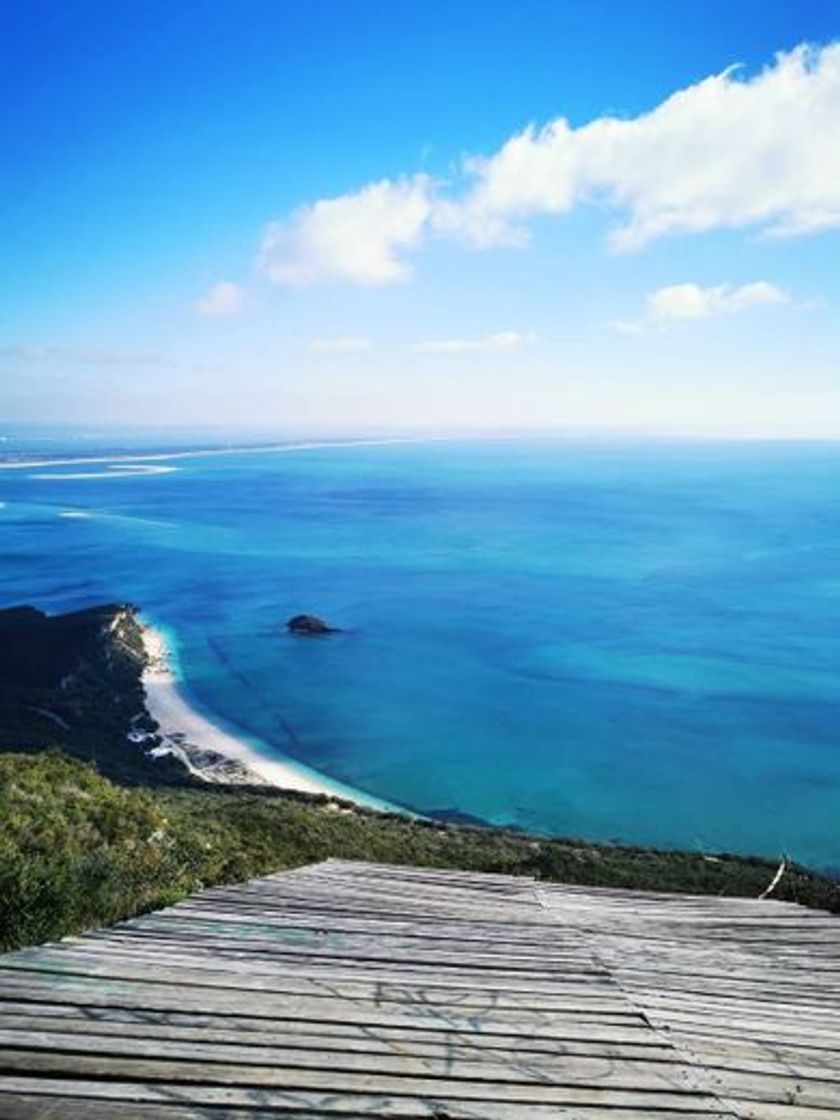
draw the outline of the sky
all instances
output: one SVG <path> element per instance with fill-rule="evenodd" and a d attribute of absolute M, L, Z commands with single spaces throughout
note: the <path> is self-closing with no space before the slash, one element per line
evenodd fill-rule
<path fill-rule="evenodd" d="M 787 437 L 840 437 L 840 7 L 832 0 L 637 1 L 489 0 L 269 0 L 154 2 L 8 0 L 0 14 L 0 191 L 4 249 L 0 280 L 0 426 L 16 423 L 221 427 L 281 431 L 590 430 Z"/>

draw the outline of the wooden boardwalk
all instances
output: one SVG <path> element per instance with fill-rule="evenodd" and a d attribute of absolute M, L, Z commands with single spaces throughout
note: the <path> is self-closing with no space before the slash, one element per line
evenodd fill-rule
<path fill-rule="evenodd" d="M 829 1120 L 840 1117 L 840 919 L 789 904 L 543 885 L 522 878 L 330 861 L 237 886 L 208 889 L 176 906 L 85 936 L 0 957 L 0 1120 L 186 1120 L 190 1118 L 323 1117 L 457 1118 L 461 1120 L 709 1120 L 714 1117 L 759 1120 Z"/>

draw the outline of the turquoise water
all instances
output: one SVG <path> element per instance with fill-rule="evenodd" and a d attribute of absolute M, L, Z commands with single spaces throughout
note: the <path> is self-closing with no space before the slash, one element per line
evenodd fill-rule
<path fill-rule="evenodd" d="M 28 602 L 59 611 L 113 599 L 133 601 L 177 636 L 185 682 L 204 706 L 281 752 L 364 791 L 419 810 L 458 810 L 490 822 L 583 837 L 776 855 L 783 850 L 812 865 L 840 867 L 840 445 L 617 443 L 545 440 L 341 447 L 170 460 L 169 474 L 123 474 L 104 463 L 0 472 L 0 604 Z M 324 641 L 286 636 L 283 620 L 303 610 L 320 614 L 347 631 Z"/>

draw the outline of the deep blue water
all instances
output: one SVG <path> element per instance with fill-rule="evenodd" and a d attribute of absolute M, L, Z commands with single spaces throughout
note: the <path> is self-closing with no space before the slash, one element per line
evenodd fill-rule
<path fill-rule="evenodd" d="M 103 464 L 0 472 L 0 605 L 28 602 L 59 611 L 113 599 L 133 601 L 177 636 L 185 682 L 206 707 L 283 752 L 358 788 L 420 810 L 457 809 L 495 823 L 582 837 L 775 855 L 784 850 L 813 865 L 840 866 L 840 446 L 825 444 L 621 444 L 547 441 L 373 446 L 178 459 L 169 474 L 127 477 Z M 320 614 L 347 631 L 324 641 L 293 639 L 281 624 L 300 610 Z"/>

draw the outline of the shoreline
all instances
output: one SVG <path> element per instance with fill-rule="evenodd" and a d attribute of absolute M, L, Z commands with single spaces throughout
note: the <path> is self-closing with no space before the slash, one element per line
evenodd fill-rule
<path fill-rule="evenodd" d="M 437 442 L 456 442 L 463 438 L 481 441 L 498 437 L 431 436 L 366 438 L 337 440 L 307 441 L 253 445 L 235 445 L 142 452 L 119 452 L 112 455 L 102 454 L 77 456 L 67 455 L 57 457 L 29 459 L 24 458 L 16 459 L 0 458 L 0 470 L 20 470 L 106 463 L 125 464 L 141 464 L 184 459 L 249 454 L 301 452 L 305 451 L 421 444 Z M 510 437 L 500 436 L 504 440 Z"/>
<path fill-rule="evenodd" d="M 153 758 L 169 754 L 179 759 L 193 775 L 210 784 L 259 785 L 348 801 L 361 807 L 381 812 L 397 812 L 414 817 L 408 810 L 344 785 L 291 759 L 276 759 L 262 753 L 241 733 L 225 728 L 201 711 L 186 695 L 173 667 L 175 659 L 166 632 L 138 619 L 147 660 L 142 679 L 147 713 L 158 725 L 156 736 L 163 741 L 149 752 Z M 149 738 L 146 732 L 137 732 L 135 741 L 142 744 Z"/>

